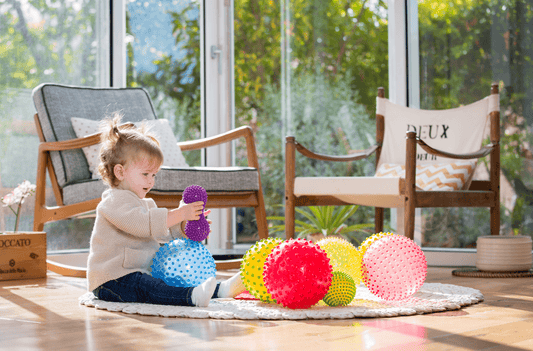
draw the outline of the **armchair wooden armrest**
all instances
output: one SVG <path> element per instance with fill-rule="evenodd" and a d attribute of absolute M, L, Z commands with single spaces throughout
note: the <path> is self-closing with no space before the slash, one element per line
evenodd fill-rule
<path fill-rule="evenodd" d="M 95 145 L 101 142 L 101 131 L 96 133 L 90 134 L 83 137 L 62 141 L 50 142 L 46 142 L 42 141 L 39 145 L 39 152 L 54 151 L 59 151 L 77 149 L 89 146 Z M 126 122 L 119 125 L 119 129 L 125 126 L 130 127 L 134 126 L 134 124 L 130 122 Z M 36 119 L 36 123 L 39 123 L 37 117 Z M 40 123 L 39 126 L 40 129 Z M 43 140 L 43 138 L 40 139 Z"/>
<path fill-rule="evenodd" d="M 178 142 L 177 144 L 182 151 L 188 151 L 201 149 L 229 142 L 244 136 L 246 141 L 247 157 L 249 167 L 259 168 L 253 132 L 252 128 L 248 126 L 243 126 L 215 136 L 190 141 Z"/>
<path fill-rule="evenodd" d="M 46 170 L 48 167 L 50 177 L 52 181 L 52 187 L 55 193 L 56 201 L 58 206 L 63 206 L 62 193 L 61 189 L 58 187 L 56 178 L 52 166 L 49 153 L 51 151 L 58 151 L 78 149 L 100 143 L 100 133 L 96 133 L 84 137 L 62 141 L 48 142 L 41 141 L 38 148 L 38 161 L 37 168 L 36 191 L 35 195 L 36 201 L 36 211 L 46 211 L 45 200 Z M 34 230 L 40 230 L 41 223 L 39 226 L 34 225 Z M 41 134 L 40 139 L 44 139 Z"/>
<path fill-rule="evenodd" d="M 41 142 L 39 145 L 39 152 L 58 151 L 77 149 L 93 145 L 100 143 L 100 133 L 96 133 L 80 138 L 72 139 L 63 141 L 47 142 Z"/>
<path fill-rule="evenodd" d="M 309 150 L 303 146 L 293 139 L 296 149 L 299 152 L 303 155 L 309 158 L 318 160 L 331 161 L 343 162 L 354 161 L 367 158 L 378 149 L 381 145 L 377 144 L 372 146 L 367 149 L 360 152 L 348 155 L 337 156 L 333 155 L 327 155 L 315 153 Z"/>
<path fill-rule="evenodd" d="M 462 154 L 456 154 L 447 152 L 433 148 L 417 137 L 416 140 L 417 144 L 421 146 L 425 151 L 433 155 L 438 156 L 455 159 L 471 159 L 484 157 L 490 154 L 495 147 L 495 144 L 489 144 L 483 147 L 479 150 L 475 152 Z"/>

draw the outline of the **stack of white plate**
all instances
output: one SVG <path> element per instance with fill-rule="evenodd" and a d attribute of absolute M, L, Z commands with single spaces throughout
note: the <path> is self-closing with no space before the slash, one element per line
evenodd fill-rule
<path fill-rule="evenodd" d="M 477 245 L 476 266 L 480 271 L 504 272 L 527 271 L 531 269 L 533 261 L 532 252 L 532 239 L 528 236 L 506 236 L 493 235 L 477 237 Z"/>

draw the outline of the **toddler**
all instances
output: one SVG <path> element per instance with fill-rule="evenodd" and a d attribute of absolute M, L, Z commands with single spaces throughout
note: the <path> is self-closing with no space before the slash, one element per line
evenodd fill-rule
<path fill-rule="evenodd" d="M 203 208 L 203 201 L 187 204 L 182 201 L 177 209 L 158 208 L 153 199 L 144 198 L 154 185 L 155 177 L 164 161 L 158 140 L 148 132 L 144 126 L 137 128 L 131 123 L 118 126 L 122 116 L 117 114 L 112 118 L 105 119 L 102 128 L 99 173 L 109 188 L 102 194 L 102 198 L 96 210 L 96 218 L 90 241 L 90 251 L 87 264 L 88 290 L 101 300 L 119 302 L 137 302 L 170 305 L 197 306 L 206 307 L 212 297 L 233 297 L 245 290 L 238 273 L 222 283 L 217 283 L 215 277 L 211 277 L 196 287 L 176 287 L 167 285 L 163 280 L 152 277 L 149 272 L 150 263 L 162 243 L 185 237 L 183 229 L 187 220 L 198 220 Z M 208 214 L 211 210 L 206 210 L 204 214 Z"/>

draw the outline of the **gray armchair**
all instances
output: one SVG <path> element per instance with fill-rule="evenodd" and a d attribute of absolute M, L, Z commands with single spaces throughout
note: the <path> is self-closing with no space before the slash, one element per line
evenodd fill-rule
<path fill-rule="evenodd" d="M 120 110 L 124 113 L 123 122 L 135 122 L 148 119 L 157 119 L 152 102 L 146 90 L 142 88 L 95 88 L 50 84 L 44 83 L 33 89 L 33 98 L 36 109 L 35 122 L 40 139 L 35 200 L 34 230 L 42 231 L 45 223 L 63 219 L 94 210 L 99 202 L 105 186 L 101 179 L 92 179 L 87 160 L 81 148 L 100 143 L 99 133 L 78 139 L 71 124 L 71 117 L 78 117 L 97 121 L 115 111 Z M 184 151 L 200 149 L 228 142 L 243 136 L 246 140 L 248 167 L 206 167 L 172 168 L 163 167 L 156 178 L 155 186 L 147 196 L 153 198 L 160 207 L 174 208 L 178 206 L 183 190 L 191 184 L 197 184 L 205 188 L 208 194 L 207 208 L 254 207 L 260 239 L 268 237 L 268 232 L 265 209 L 253 131 L 248 127 L 241 127 L 216 136 L 193 141 L 179 142 L 178 146 Z M 46 174 L 48 170 L 57 205 L 53 207 L 45 206 Z M 217 262 L 217 269 L 239 268 L 240 262 Z"/>

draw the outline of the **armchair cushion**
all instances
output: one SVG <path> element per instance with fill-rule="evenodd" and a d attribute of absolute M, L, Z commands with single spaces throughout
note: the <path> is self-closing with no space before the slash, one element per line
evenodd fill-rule
<path fill-rule="evenodd" d="M 74 116 L 94 120 L 100 120 L 116 111 L 122 111 L 125 116 L 124 122 L 133 122 L 156 119 L 155 112 L 150 98 L 146 90 L 142 88 L 98 88 L 80 87 L 56 84 L 45 83 L 36 87 L 32 93 L 33 99 L 45 141 L 48 142 L 69 140 L 77 138 L 71 123 L 70 118 Z M 64 151 L 54 151 L 50 153 L 58 185 L 62 188 L 68 184 L 91 179 L 91 175 L 87 161 L 81 149 Z"/>
<path fill-rule="evenodd" d="M 164 158 L 163 166 L 172 167 L 185 168 L 189 167 L 178 145 L 168 120 L 164 119 L 159 119 L 155 120 L 147 120 L 133 123 L 138 126 L 144 122 L 159 141 Z M 95 121 L 83 118 L 72 117 L 71 119 L 73 128 L 78 138 L 99 132 L 100 121 Z M 96 144 L 82 149 L 87 160 L 93 180 L 100 178 L 97 171 L 99 163 L 99 152 L 101 144 Z"/>
<path fill-rule="evenodd" d="M 296 177 L 294 184 L 294 195 L 298 197 L 305 196 L 331 196 L 351 204 L 356 204 L 366 206 L 373 206 L 390 208 L 399 207 L 403 207 L 404 203 L 401 193 L 400 185 L 401 187 L 400 177 Z"/>
<path fill-rule="evenodd" d="M 447 163 L 431 164 L 417 164 L 416 169 L 416 185 L 423 190 L 437 190 L 441 191 L 450 190 L 466 190 L 470 185 L 477 162 L 468 160 L 466 161 L 459 161 Z M 376 173 L 375 177 L 398 177 L 405 178 L 405 165 L 388 164 L 381 164 Z"/>
<path fill-rule="evenodd" d="M 155 184 L 150 193 L 157 194 L 173 195 L 182 193 L 189 185 L 196 184 L 202 186 L 209 192 L 224 192 L 255 191 L 259 190 L 259 175 L 256 168 L 248 167 L 199 167 L 177 168 L 170 168 L 163 166 L 156 176 Z M 88 180 L 72 183 L 63 188 L 63 200 L 65 205 L 70 205 L 94 199 L 99 198 L 105 189 L 107 188 L 101 179 L 88 179 Z"/>

